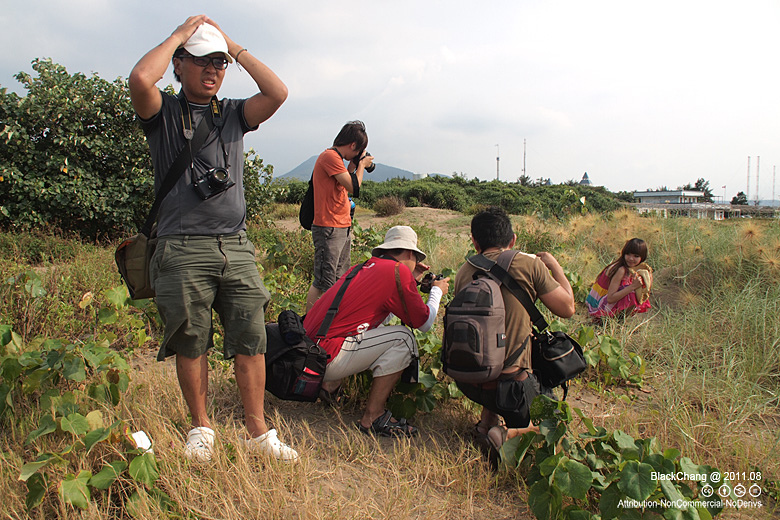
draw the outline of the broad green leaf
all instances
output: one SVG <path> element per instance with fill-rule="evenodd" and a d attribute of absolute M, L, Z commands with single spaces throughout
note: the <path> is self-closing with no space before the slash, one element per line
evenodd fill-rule
<path fill-rule="evenodd" d="M 672 448 L 665 450 L 663 453 L 663 457 L 670 460 L 676 460 L 681 454 L 682 453 L 678 450 L 673 448 Z"/>
<path fill-rule="evenodd" d="M 159 477 L 159 473 L 156 465 L 156 461 L 153 453 L 147 452 L 134 458 L 129 465 L 129 473 L 132 478 L 137 481 L 151 487 Z"/>
<path fill-rule="evenodd" d="M 100 309 L 98 313 L 98 319 L 100 323 L 105 325 L 110 324 L 115 324 L 118 320 L 118 314 L 114 308 L 106 307 Z"/>
<path fill-rule="evenodd" d="M 73 413 L 61 419 L 60 426 L 63 431 L 69 432 L 78 437 L 82 436 L 89 431 L 89 424 L 86 417 L 78 413 Z"/>
<path fill-rule="evenodd" d="M 658 454 L 652 454 L 645 458 L 643 462 L 651 465 L 656 472 L 660 474 L 664 474 L 668 475 L 676 472 L 676 467 L 673 461 Z"/>
<path fill-rule="evenodd" d="M 4 324 L 0 324 L 0 347 L 4 347 L 11 342 L 12 334 L 12 327 L 8 325 Z"/>
<path fill-rule="evenodd" d="M 529 489 L 528 498 L 529 505 L 536 518 L 540 520 L 554 519 L 558 517 L 562 507 L 562 495 L 559 489 L 555 486 L 550 486 L 546 479 L 542 479 L 538 481 Z"/>
<path fill-rule="evenodd" d="M 559 452 L 554 455 L 548 457 L 543 460 L 539 465 L 539 470 L 542 476 L 549 477 L 557 467 L 559 462 L 564 456 L 563 452 Z"/>
<path fill-rule="evenodd" d="M 56 458 L 50 454 L 42 454 L 36 462 L 25 463 L 22 467 L 19 478 L 20 481 L 26 481 L 35 474 L 42 468 L 53 462 Z"/>
<path fill-rule="evenodd" d="M 533 401 L 530 408 L 530 415 L 534 424 L 538 424 L 539 421 L 555 418 L 555 412 L 558 408 L 558 403 L 548 397 L 543 395 L 538 395 Z"/>
<path fill-rule="evenodd" d="M 67 379 L 76 382 L 84 381 L 86 378 L 85 364 L 83 358 L 73 355 L 68 355 L 63 362 L 62 376 Z"/>
<path fill-rule="evenodd" d="M 89 480 L 89 485 L 95 488 L 104 490 L 109 488 L 111 485 L 128 466 L 125 461 L 119 460 L 106 465 L 96 474 Z"/>
<path fill-rule="evenodd" d="M 563 457 L 554 471 L 553 476 L 553 484 L 557 485 L 563 494 L 577 499 L 584 500 L 593 480 L 593 476 L 591 471 L 588 467 L 581 463 L 566 457 Z"/>
<path fill-rule="evenodd" d="M 102 414 L 99 410 L 94 410 L 89 412 L 86 417 L 90 430 L 93 430 L 104 427 L 104 422 Z"/>
<path fill-rule="evenodd" d="M 88 483 L 92 475 L 89 471 L 83 470 L 76 476 L 70 474 L 66 475 L 64 479 L 60 484 L 59 489 L 59 493 L 62 500 L 79 508 L 84 509 L 88 509 L 91 496 L 88 486 Z"/>
<path fill-rule="evenodd" d="M 88 432 L 83 439 L 84 447 L 88 453 L 94 445 L 105 440 L 110 436 L 111 432 L 111 428 L 98 428 Z"/>
<path fill-rule="evenodd" d="M 30 510 L 40 505 L 43 501 L 47 492 L 47 484 L 45 476 L 40 473 L 35 473 L 28 478 L 26 483 L 28 490 L 28 492 L 25 498 L 25 504 L 28 510 Z"/>
<path fill-rule="evenodd" d="M 613 437 L 616 442 L 617 446 L 620 450 L 629 449 L 637 449 L 634 438 L 620 430 L 614 430 Z"/>
<path fill-rule="evenodd" d="M 625 464 L 623 469 L 620 473 L 620 478 L 618 485 L 621 491 L 630 497 L 640 501 L 646 500 L 657 487 L 657 481 L 652 479 L 653 467 L 647 464 L 631 460 Z"/>
<path fill-rule="evenodd" d="M 120 308 L 126 305 L 128 298 L 129 300 L 127 289 L 123 286 L 119 286 L 108 290 L 103 293 L 107 298 L 115 307 Z"/>
<path fill-rule="evenodd" d="M 577 508 L 575 507 L 567 508 L 566 515 L 567 520 L 590 520 L 593 518 L 590 512 L 582 509 Z"/>
<path fill-rule="evenodd" d="M 537 435 L 533 432 L 527 432 L 521 436 L 517 436 L 508 440 L 501 446 L 500 453 L 502 461 L 507 465 L 514 468 L 518 467 L 522 461 L 531 445 L 532 445 Z"/>
<path fill-rule="evenodd" d="M 418 382 L 427 388 L 431 388 L 436 385 L 438 381 L 436 379 L 432 374 L 428 373 L 421 373 L 419 377 Z"/>
<path fill-rule="evenodd" d="M 435 398 L 431 392 L 423 392 L 422 394 L 417 396 L 415 400 L 417 410 L 424 412 L 430 412 L 434 410 L 436 406 L 437 402 Z"/>
<path fill-rule="evenodd" d="M 25 444 L 29 444 L 33 442 L 40 437 L 56 431 L 57 427 L 55 421 L 51 415 L 45 415 L 41 417 L 40 424 L 39 428 L 29 433 L 25 441 Z"/>

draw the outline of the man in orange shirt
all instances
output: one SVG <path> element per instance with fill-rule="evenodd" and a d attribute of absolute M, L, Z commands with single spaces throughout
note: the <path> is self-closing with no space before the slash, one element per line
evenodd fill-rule
<path fill-rule="evenodd" d="M 351 121 L 344 125 L 334 141 L 333 146 L 321 153 L 315 164 L 312 177 L 314 197 L 314 218 L 312 228 L 312 236 L 315 250 L 314 259 L 314 278 L 307 296 L 307 313 L 322 294 L 330 288 L 346 271 L 350 264 L 351 228 L 352 220 L 350 212 L 350 195 L 357 196 L 362 182 L 365 169 L 373 163 L 373 157 L 365 153 L 368 141 L 365 125 L 360 121 Z M 344 164 L 344 160 L 349 161 L 348 168 Z"/>

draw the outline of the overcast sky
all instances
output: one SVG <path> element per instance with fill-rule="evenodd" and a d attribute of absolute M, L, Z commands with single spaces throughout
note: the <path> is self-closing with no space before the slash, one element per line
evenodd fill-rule
<path fill-rule="evenodd" d="M 369 149 L 378 162 L 419 173 L 461 173 L 469 178 L 496 179 L 496 155 L 500 155 L 500 179 L 513 182 L 524 172 L 533 179 L 550 177 L 554 183 L 580 179 L 585 171 L 593 182 L 614 191 L 674 188 L 703 176 L 717 195 L 729 198 L 746 188 L 750 158 L 750 200 L 755 198 L 757 173 L 763 200 L 772 197 L 774 166 L 780 163 L 780 65 L 780 4 L 777 0 L 709 1 L 552 1 L 359 1 L 321 0 L 204 2 L 200 1 L 8 0 L 1 11 L 0 86 L 24 94 L 13 74 L 32 71 L 31 60 L 48 56 L 72 72 L 95 73 L 108 80 L 127 75 L 140 57 L 167 37 L 188 15 L 204 13 L 214 19 L 231 37 L 271 67 L 289 87 L 289 98 L 279 111 L 245 140 L 280 176 L 329 146 L 342 124 L 351 119 L 363 119 L 369 132 Z M 240 98 L 253 94 L 254 85 L 246 72 L 230 66 L 220 95 Z M 169 70 L 160 86 L 174 82 Z"/>

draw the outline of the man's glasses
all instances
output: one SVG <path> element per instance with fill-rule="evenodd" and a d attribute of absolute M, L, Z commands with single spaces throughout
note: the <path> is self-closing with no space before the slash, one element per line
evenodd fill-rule
<path fill-rule="evenodd" d="M 198 66 L 205 68 L 210 62 L 216 70 L 223 70 L 227 68 L 229 63 L 226 58 L 222 57 L 210 57 L 206 56 L 200 57 L 188 55 L 184 55 L 180 56 L 177 56 L 181 59 L 185 58 L 192 59 L 193 63 Z"/>

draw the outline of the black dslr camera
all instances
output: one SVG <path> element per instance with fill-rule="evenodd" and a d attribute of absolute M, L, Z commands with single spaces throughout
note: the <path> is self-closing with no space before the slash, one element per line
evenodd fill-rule
<path fill-rule="evenodd" d="M 421 292 L 426 293 L 430 292 L 434 281 L 443 279 L 445 275 L 439 274 L 434 274 L 430 272 L 427 272 L 419 283 L 420 287 L 419 288 Z"/>
<path fill-rule="evenodd" d="M 205 174 L 193 180 L 193 186 L 200 197 L 204 200 L 208 199 L 226 190 L 235 185 L 235 183 L 230 177 L 228 169 L 219 167 L 209 169 Z"/>
<path fill-rule="evenodd" d="M 362 155 L 360 157 L 356 156 L 352 159 L 352 162 L 357 166 L 361 159 L 366 156 L 370 156 L 371 154 L 367 151 Z M 369 166 L 365 167 L 365 171 L 369 173 L 373 172 L 375 168 L 376 165 L 372 162 Z"/>

